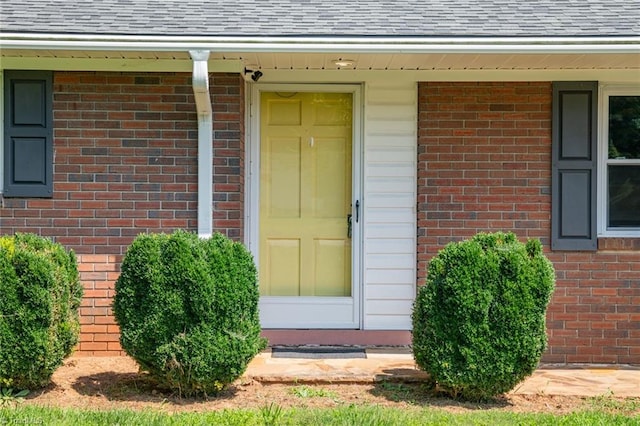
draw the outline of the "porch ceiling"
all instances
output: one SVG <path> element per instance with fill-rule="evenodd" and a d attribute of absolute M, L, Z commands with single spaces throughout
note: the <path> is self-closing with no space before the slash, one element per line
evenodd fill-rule
<path fill-rule="evenodd" d="M 552 53 L 526 53 L 522 54 L 506 53 L 497 54 L 483 53 L 341 53 L 251 52 L 234 53 L 230 52 L 221 53 L 211 52 L 210 60 L 217 60 L 241 61 L 247 68 L 267 70 L 334 70 L 338 69 L 365 70 L 529 70 L 562 69 L 640 69 L 640 51 L 636 53 Z M 120 51 L 98 50 L 55 50 L 1 49 L 2 58 L 100 59 L 131 60 L 166 60 L 191 61 L 188 51 Z M 336 60 L 349 60 L 353 65 L 341 67 L 335 64 Z"/>

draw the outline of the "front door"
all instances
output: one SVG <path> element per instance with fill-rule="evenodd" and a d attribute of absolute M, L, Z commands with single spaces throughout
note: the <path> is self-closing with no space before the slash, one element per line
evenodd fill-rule
<path fill-rule="evenodd" d="M 266 328 L 356 328 L 358 324 L 352 263 L 354 246 L 352 242 L 355 220 L 353 213 L 353 93 L 273 91 L 260 93 L 260 143 L 259 154 L 260 168 L 259 211 L 259 273 L 262 326 Z"/>

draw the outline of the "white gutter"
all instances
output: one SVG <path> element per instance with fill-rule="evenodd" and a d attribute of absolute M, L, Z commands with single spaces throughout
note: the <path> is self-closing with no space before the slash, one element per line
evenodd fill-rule
<path fill-rule="evenodd" d="M 424 37 L 226 37 L 214 36 L 206 37 L 114 35 L 95 35 L 2 33 L 0 37 L 0 44 L 3 49 L 87 50 L 112 50 L 129 51 L 142 50 L 171 51 L 214 50 L 218 52 L 274 52 L 326 53 L 333 52 L 358 53 L 545 53 L 640 53 L 640 36 L 616 37 Z"/>
<path fill-rule="evenodd" d="M 213 129 L 212 110 L 210 99 L 208 65 L 209 51 L 195 50 L 189 52 L 193 62 L 193 73 L 192 82 L 198 118 L 198 211 L 197 215 L 198 235 L 202 238 L 209 238 L 213 232 L 213 148 L 212 133 Z"/>

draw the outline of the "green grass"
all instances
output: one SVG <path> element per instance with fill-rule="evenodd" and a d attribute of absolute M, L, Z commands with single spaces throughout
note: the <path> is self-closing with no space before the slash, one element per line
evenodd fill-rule
<path fill-rule="evenodd" d="M 297 386 L 290 389 L 290 392 L 294 395 L 300 398 L 329 398 L 335 400 L 339 398 L 339 395 L 335 392 L 320 388 L 303 385 Z"/>
<path fill-rule="evenodd" d="M 0 408 L 0 425 L 34 424 L 72 426 L 95 425 L 241 425 L 357 425 L 361 426 L 398 425 L 584 425 L 639 425 L 640 417 L 589 410 L 560 415 L 533 413 L 517 413 L 494 410 L 454 413 L 432 408 L 421 408 L 401 409 L 376 406 L 364 406 L 346 405 L 331 409 L 285 409 L 272 404 L 259 410 L 223 410 L 200 413 L 196 412 L 172 413 L 151 410 L 143 411 L 114 410 L 108 411 L 97 411 L 74 409 L 47 408 L 25 405 Z"/>
<path fill-rule="evenodd" d="M 626 412 L 631 413 L 636 412 L 640 412 L 640 398 L 615 398 L 613 393 L 611 392 L 606 394 L 587 398 L 586 401 L 587 407 L 600 411 L 619 412 Z"/>
<path fill-rule="evenodd" d="M 379 384 L 380 392 L 385 394 L 388 399 L 395 402 L 404 401 L 413 402 L 413 395 L 415 395 L 415 389 L 405 384 L 406 383 L 385 381 Z"/>

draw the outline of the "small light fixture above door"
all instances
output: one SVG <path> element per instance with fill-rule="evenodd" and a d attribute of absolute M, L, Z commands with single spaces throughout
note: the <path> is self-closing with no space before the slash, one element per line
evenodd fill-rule
<path fill-rule="evenodd" d="M 340 58 L 338 59 L 333 60 L 333 63 L 340 68 L 346 67 L 350 67 L 354 66 L 355 62 L 354 60 Z"/>

